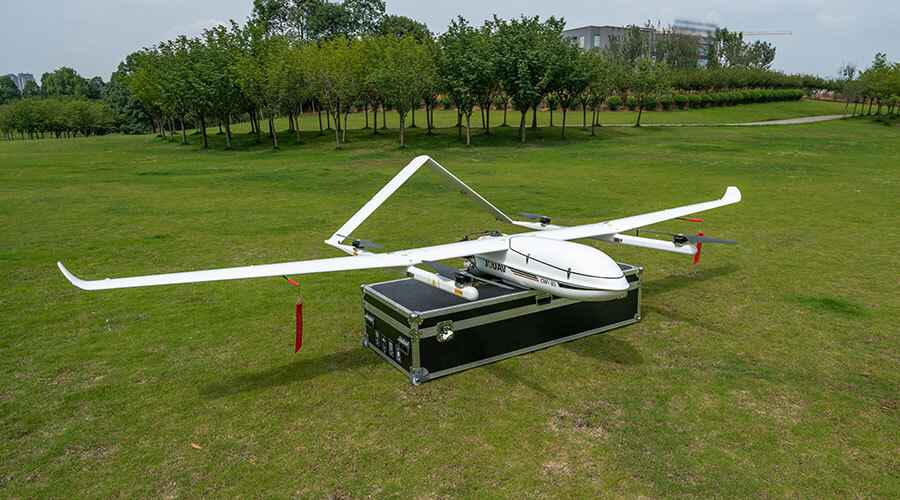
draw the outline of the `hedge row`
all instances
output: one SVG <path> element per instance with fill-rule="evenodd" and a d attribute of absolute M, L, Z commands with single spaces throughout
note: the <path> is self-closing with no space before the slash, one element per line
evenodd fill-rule
<path fill-rule="evenodd" d="M 645 96 L 643 103 L 644 109 L 656 110 L 660 106 L 663 110 L 696 108 L 756 103 L 799 100 L 805 95 L 805 91 L 798 89 L 746 89 L 748 90 L 681 94 L 667 94 L 660 96 Z M 614 96 L 607 100 L 607 105 L 609 109 L 614 111 L 620 108 L 622 104 L 621 98 Z M 639 105 L 638 98 L 632 95 L 627 97 L 625 104 L 630 110 L 636 110 Z"/>

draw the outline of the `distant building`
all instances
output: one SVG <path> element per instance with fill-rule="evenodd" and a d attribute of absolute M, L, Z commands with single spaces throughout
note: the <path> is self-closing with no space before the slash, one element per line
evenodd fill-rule
<path fill-rule="evenodd" d="M 609 47 L 611 38 L 624 39 L 627 27 L 615 26 L 597 26 L 590 25 L 562 31 L 564 37 L 580 48 L 587 50 L 603 50 Z M 671 28 L 671 33 L 682 35 L 688 35 L 696 38 L 699 50 L 699 59 L 702 64 L 706 63 L 708 46 L 719 26 L 713 24 L 681 19 L 677 19 Z M 660 31 L 652 27 L 640 27 L 641 32 L 646 36 L 651 53 L 655 50 L 654 48 L 657 37 L 666 34 L 667 30 Z"/>
<path fill-rule="evenodd" d="M 709 45 L 719 28 L 716 24 L 680 19 L 676 19 L 673 25 L 673 32 L 677 34 L 688 35 L 696 37 L 699 50 L 699 60 L 701 64 L 705 66 L 708 62 Z"/>
<path fill-rule="evenodd" d="M 30 81 L 35 81 L 34 75 L 27 73 L 20 73 L 16 74 L 8 74 L 4 76 L 11 78 L 16 85 L 20 92 L 24 90 L 25 85 Z"/>
<path fill-rule="evenodd" d="M 580 48 L 587 50 L 602 50 L 608 48 L 611 38 L 623 39 L 627 28 L 619 26 L 597 26 L 589 25 L 582 27 L 564 30 L 562 35 L 571 41 Z M 641 27 L 641 31 L 645 33 L 652 41 L 655 37 L 655 30 L 652 28 Z"/>

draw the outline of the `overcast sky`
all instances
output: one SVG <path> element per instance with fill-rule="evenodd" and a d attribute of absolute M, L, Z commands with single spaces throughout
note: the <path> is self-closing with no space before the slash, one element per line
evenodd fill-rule
<path fill-rule="evenodd" d="M 459 14 L 477 24 L 494 14 L 507 18 L 521 15 L 562 16 L 569 26 L 642 24 L 648 20 L 670 24 L 677 18 L 712 22 L 730 29 L 747 31 L 788 30 L 793 35 L 768 37 L 777 47 L 775 68 L 789 72 L 808 72 L 833 77 L 842 63 L 851 62 L 865 68 L 878 50 L 887 52 L 890 60 L 900 60 L 900 0 L 754 0 L 750 1 L 708 0 L 612 0 L 588 3 L 576 0 L 530 0 L 514 2 L 497 0 L 458 0 L 451 2 L 404 0 L 387 0 L 387 12 L 408 16 L 425 22 L 432 31 L 441 33 L 451 18 Z M 182 34 L 196 34 L 206 27 L 233 19 L 242 23 L 249 14 L 253 0 L 0 0 L 0 47 L 0 74 L 24 72 L 33 73 L 39 80 L 42 73 L 64 65 L 73 67 L 84 76 L 100 75 L 106 80 L 125 55 L 139 48 Z"/>

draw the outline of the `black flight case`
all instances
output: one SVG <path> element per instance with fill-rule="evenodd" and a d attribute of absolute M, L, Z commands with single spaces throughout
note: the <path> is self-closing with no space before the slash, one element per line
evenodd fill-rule
<path fill-rule="evenodd" d="M 582 302 L 553 296 L 533 290 L 520 288 L 503 283 L 478 283 L 479 299 L 474 301 L 465 300 L 410 278 L 396 280 L 362 286 L 364 321 L 363 345 L 370 348 L 408 376 L 415 385 L 438 377 L 631 324 L 640 320 L 641 286 L 642 267 L 619 263 L 631 286 L 626 298 L 597 302 Z"/>

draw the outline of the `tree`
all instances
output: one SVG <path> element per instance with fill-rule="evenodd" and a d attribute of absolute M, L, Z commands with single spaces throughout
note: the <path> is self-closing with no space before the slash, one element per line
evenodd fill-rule
<path fill-rule="evenodd" d="M 303 59 L 311 91 L 323 108 L 335 121 L 335 138 L 336 148 L 340 149 L 342 140 L 340 118 L 343 111 L 349 112 L 350 106 L 360 98 L 365 90 L 365 82 L 363 72 L 364 55 L 361 50 L 356 50 L 358 42 L 354 42 L 342 37 L 315 45 L 307 45 L 304 49 Z"/>
<path fill-rule="evenodd" d="M 194 82 L 192 78 L 191 57 L 192 42 L 186 36 L 180 36 L 175 39 L 160 43 L 158 47 L 160 57 L 159 62 L 161 67 L 158 76 L 161 87 L 161 102 L 166 114 L 173 120 L 177 117 L 180 128 L 182 145 L 188 144 L 185 122 L 189 114 L 193 111 L 192 105 L 195 100 L 195 90 L 192 86 Z"/>
<path fill-rule="evenodd" d="M 87 81 L 87 85 L 85 95 L 89 99 L 93 99 L 95 100 L 103 98 L 106 85 L 102 78 L 98 76 L 96 76 Z"/>
<path fill-rule="evenodd" d="M 519 132 L 521 142 L 525 142 L 525 123 L 526 113 L 547 94 L 550 82 L 548 71 L 548 47 L 552 47 L 561 37 L 564 21 L 551 17 L 542 23 L 537 17 L 525 17 L 508 21 L 495 17 L 491 24 L 495 32 L 496 40 L 497 60 L 504 62 L 497 67 L 498 78 L 505 92 L 509 96 L 514 108 L 521 113 Z"/>
<path fill-rule="evenodd" d="M 615 67 L 603 53 L 599 52 L 586 53 L 586 63 L 590 70 L 590 81 L 586 92 L 588 104 L 592 110 L 591 135 L 595 135 L 595 128 L 599 123 L 599 114 L 602 104 L 616 88 L 616 78 Z"/>
<path fill-rule="evenodd" d="M 466 144 L 471 145 L 471 115 L 476 105 L 489 108 L 499 83 L 496 71 L 496 55 L 490 30 L 486 27 L 480 30 L 473 27 L 461 16 L 452 21 L 447 31 L 440 38 L 443 55 L 440 72 L 449 95 L 466 121 Z"/>
<path fill-rule="evenodd" d="M 20 92 L 15 82 L 9 76 L 0 77 L 0 105 L 20 98 L 21 96 Z"/>
<path fill-rule="evenodd" d="M 580 99 L 587 89 L 591 81 L 591 72 L 590 57 L 576 46 L 568 41 L 561 38 L 559 44 L 553 48 L 550 64 L 552 65 L 551 74 L 552 87 L 558 99 L 562 112 L 562 138 L 566 137 L 566 122 L 567 112 Z"/>
<path fill-rule="evenodd" d="M 630 72 L 628 88 L 637 99 L 639 110 L 636 121 L 635 127 L 640 127 L 641 118 L 645 103 L 649 97 L 657 97 L 659 94 L 667 85 L 665 67 L 649 58 L 641 58 Z"/>
<path fill-rule="evenodd" d="M 220 122 L 224 124 L 227 150 L 232 148 L 232 139 L 231 122 L 232 116 L 242 109 L 246 98 L 241 91 L 238 81 L 238 74 L 236 62 L 240 60 L 242 48 L 242 40 L 241 29 L 233 22 L 230 29 L 220 25 L 206 30 L 203 34 L 205 45 L 205 63 L 209 68 L 203 72 L 204 83 L 208 92 L 214 114 Z"/>
<path fill-rule="evenodd" d="M 411 36 L 401 37 L 387 36 L 380 38 L 374 47 L 377 51 L 379 63 L 372 68 L 371 78 L 388 105 L 392 106 L 398 113 L 400 120 L 400 146 L 405 147 L 405 130 L 406 116 L 413 108 L 418 106 L 429 84 L 421 79 L 422 75 L 434 74 L 429 67 L 433 62 L 426 47 Z"/>
<path fill-rule="evenodd" d="M 243 93 L 268 122 L 269 134 L 273 149 L 279 149 L 275 120 L 283 104 L 287 87 L 286 79 L 288 75 L 285 65 L 290 63 L 287 60 L 290 49 L 290 42 L 284 36 L 269 36 L 254 26 L 248 26 L 247 31 L 249 50 L 241 54 L 235 62 L 234 66 L 237 82 Z"/>
<path fill-rule="evenodd" d="M 88 89 L 88 82 L 77 73 L 74 69 L 67 67 L 61 67 L 50 73 L 44 73 L 41 78 L 41 87 L 45 95 L 50 96 L 66 96 L 83 97 L 87 95 Z"/>
<path fill-rule="evenodd" d="M 356 38 L 376 33 L 385 11 L 385 4 L 383 0 L 344 0 L 338 4 L 325 0 L 255 0 L 250 23 L 260 26 L 266 35 L 282 35 L 294 40 L 330 40 L 339 37 Z"/>
<path fill-rule="evenodd" d="M 391 35 L 396 37 L 411 36 L 419 42 L 424 42 L 433 37 L 425 24 L 405 16 L 393 15 L 386 15 L 381 18 L 376 30 L 377 34 L 383 36 Z"/>
<path fill-rule="evenodd" d="M 630 25 L 625 28 L 622 37 L 610 36 L 609 43 L 606 50 L 608 56 L 616 62 L 631 67 L 641 58 L 649 58 L 651 55 L 650 32 L 650 28 L 642 28 L 636 25 Z"/>
<path fill-rule="evenodd" d="M 41 94 L 41 89 L 34 80 L 28 80 L 25 84 L 22 90 L 22 97 L 39 97 Z"/>
<path fill-rule="evenodd" d="M 709 68 L 728 67 L 745 67 L 761 69 L 769 69 L 774 60 L 776 51 L 775 47 L 768 42 L 756 41 L 751 44 L 744 41 L 742 32 L 731 32 L 726 29 L 717 29 L 707 46 L 707 63 Z"/>
<path fill-rule="evenodd" d="M 125 81 L 131 92 L 142 104 L 151 116 L 160 135 L 165 136 L 165 128 L 168 118 L 163 102 L 160 72 L 162 71 L 161 62 L 161 55 L 157 49 L 144 49 L 126 56 L 126 67 L 128 71 Z"/>
<path fill-rule="evenodd" d="M 110 80 L 105 88 L 104 102 L 110 110 L 116 129 L 124 133 L 142 133 L 153 128 L 152 119 L 144 106 L 134 95 L 129 87 L 127 82 L 131 69 L 128 65 L 128 57 L 126 60 L 120 63 L 116 71 L 112 73 Z"/>
<path fill-rule="evenodd" d="M 696 69 L 699 65 L 699 47 L 698 38 L 694 36 L 676 32 L 671 28 L 665 28 L 656 32 L 654 54 L 657 61 L 666 63 L 670 68 L 679 69 Z"/>

